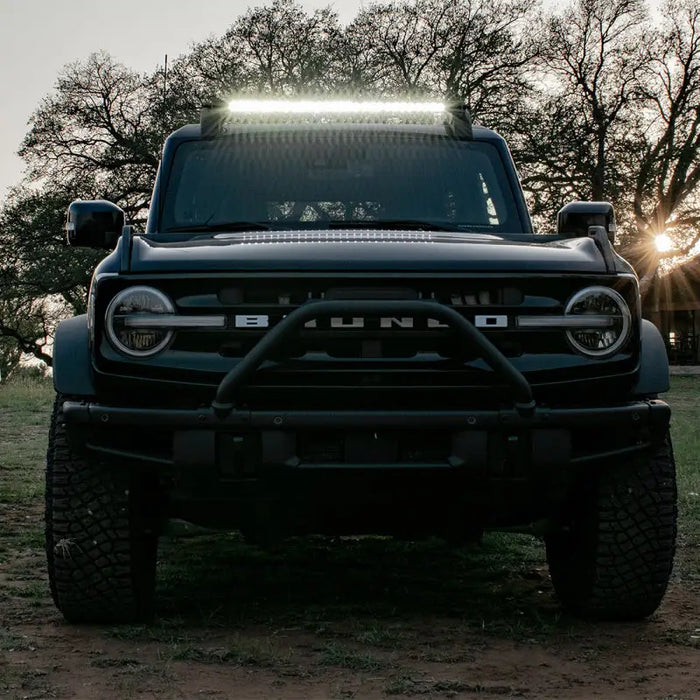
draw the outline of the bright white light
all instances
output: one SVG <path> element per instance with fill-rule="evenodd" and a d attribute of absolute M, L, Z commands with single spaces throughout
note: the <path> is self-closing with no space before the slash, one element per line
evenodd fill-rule
<path fill-rule="evenodd" d="M 228 106 L 230 112 L 237 114 L 353 114 L 357 113 L 374 114 L 414 114 L 418 113 L 437 114 L 444 113 L 445 107 L 443 103 L 435 102 L 380 102 L 358 101 L 298 101 L 276 100 L 232 100 Z"/>
<path fill-rule="evenodd" d="M 666 233 L 660 234 L 655 237 L 655 242 L 656 248 L 658 252 L 667 252 L 671 250 L 675 247 L 673 241 Z"/>

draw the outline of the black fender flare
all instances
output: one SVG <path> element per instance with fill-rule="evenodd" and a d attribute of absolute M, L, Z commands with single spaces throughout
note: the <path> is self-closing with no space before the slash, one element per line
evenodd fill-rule
<path fill-rule="evenodd" d="M 634 396 L 645 397 L 652 396 L 669 390 L 670 384 L 670 377 L 668 357 L 665 345 L 661 334 L 654 324 L 644 318 L 641 327 L 641 353 L 637 381 L 633 389 Z"/>
<path fill-rule="evenodd" d="M 61 322 L 57 328 L 54 341 L 53 354 L 53 379 L 54 387 L 57 393 L 72 396 L 94 396 L 95 392 L 93 372 L 90 350 L 87 319 L 87 315 L 79 315 Z"/>

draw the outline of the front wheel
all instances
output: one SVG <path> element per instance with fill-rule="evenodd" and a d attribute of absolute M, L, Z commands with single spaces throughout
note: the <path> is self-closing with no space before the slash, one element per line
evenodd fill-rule
<path fill-rule="evenodd" d="M 108 464 L 71 445 L 63 419 L 62 409 L 64 397 L 57 396 L 50 427 L 46 472 L 46 546 L 49 581 L 54 602 L 69 622 L 132 622 L 149 618 L 153 610 L 157 540 L 155 525 L 147 515 L 157 510 L 153 479 L 128 466 Z"/>
<path fill-rule="evenodd" d="M 651 455 L 628 458 L 605 466 L 576 493 L 558 527 L 546 537 L 547 557 L 554 589 L 565 607 L 582 616 L 602 619 L 639 620 L 654 612 L 662 600 L 671 574 L 676 541 L 677 501 L 674 457 L 670 438 L 668 434 Z"/>

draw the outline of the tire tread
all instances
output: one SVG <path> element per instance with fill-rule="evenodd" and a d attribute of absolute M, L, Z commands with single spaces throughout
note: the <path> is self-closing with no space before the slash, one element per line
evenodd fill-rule
<path fill-rule="evenodd" d="M 555 590 L 566 607 L 581 615 L 601 619 L 636 620 L 646 617 L 655 611 L 663 598 L 672 572 L 677 528 L 677 497 L 674 459 L 670 437 L 666 436 L 653 455 L 608 465 L 601 470 L 593 487 L 584 490 L 573 506 L 573 518 L 560 529 L 547 538 L 547 554 Z"/>
<path fill-rule="evenodd" d="M 157 537 L 140 526 L 139 502 L 132 472 L 127 466 L 107 464 L 75 449 L 71 444 L 63 420 L 62 407 L 65 397 L 58 395 L 52 417 L 47 454 L 46 487 L 46 550 L 50 586 L 53 600 L 69 622 L 127 622 L 145 619 L 152 615 Z"/>

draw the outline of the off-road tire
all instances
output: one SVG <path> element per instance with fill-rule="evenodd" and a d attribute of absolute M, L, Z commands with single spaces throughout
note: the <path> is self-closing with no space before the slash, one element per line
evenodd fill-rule
<path fill-rule="evenodd" d="M 70 440 L 63 419 L 62 408 L 65 397 L 59 395 L 56 399 L 50 427 L 46 469 L 46 546 L 49 583 L 55 604 L 69 622 L 105 622 L 114 623 L 143 621 L 153 614 L 157 546 L 157 532 L 151 516 L 156 508 L 154 480 L 143 472 L 123 464 L 108 464 Z"/>
<path fill-rule="evenodd" d="M 639 620 L 653 613 L 659 605 L 665 593 L 672 569 L 676 538 L 677 500 L 674 459 L 670 437 L 666 437 L 652 455 L 634 457 L 604 465 L 575 495 L 557 529 L 546 537 L 547 558 L 554 589 L 565 607 L 577 614 L 588 618 L 618 620 Z"/>

